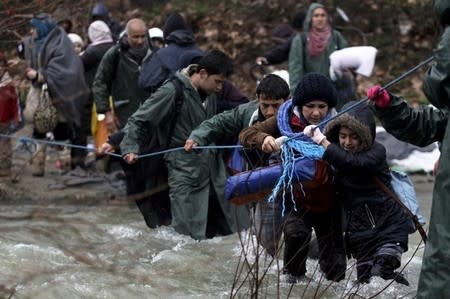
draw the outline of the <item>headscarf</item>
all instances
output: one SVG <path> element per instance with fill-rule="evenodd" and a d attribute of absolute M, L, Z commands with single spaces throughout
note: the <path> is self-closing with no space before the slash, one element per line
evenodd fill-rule
<path fill-rule="evenodd" d="M 307 15 L 304 22 L 304 31 L 308 36 L 308 52 L 311 57 L 316 57 L 320 55 L 325 49 L 328 43 L 328 41 L 331 36 L 332 29 L 330 25 L 325 28 L 319 30 L 312 27 L 312 18 L 315 10 L 318 8 L 326 9 L 323 5 L 318 3 L 312 3 L 308 9 Z"/>
<path fill-rule="evenodd" d="M 113 41 L 111 31 L 107 24 L 104 21 L 98 20 L 93 22 L 89 25 L 88 32 L 88 36 L 91 42 L 90 46 L 91 45 L 94 46 L 100 44 L 108 43 L 112 43 Z"/>
<path fill-rule="evenodd" d="M 56 26 L 56 24 L 49 14 L 42 13 L 37 15 L 30 20 L 30 25 L 35 28 L 37 33 L 37 36 L 34 40 L 36 45 L 37 52 L 39 52 L 42 45 L 44 41 L 47 36 Z"/>

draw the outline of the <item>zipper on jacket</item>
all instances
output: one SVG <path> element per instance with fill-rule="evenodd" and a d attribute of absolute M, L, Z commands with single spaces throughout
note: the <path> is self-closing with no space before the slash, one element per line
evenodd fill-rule
<path fill-rule="evenodd" d="M 366 212 L 369 220 L 372 226 L 372 228 L 373 230 L 376 226 L 375 221 L 367 204 L 363 205 L 365 206 Z"/>

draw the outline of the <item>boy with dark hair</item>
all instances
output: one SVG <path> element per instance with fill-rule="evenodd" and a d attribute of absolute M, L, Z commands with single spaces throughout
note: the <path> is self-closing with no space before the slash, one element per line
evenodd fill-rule
<path fill-rule="evenodd" d="M 185 150 L 189 152 L 198 145 L 221 144 L 235 144 L 240 131 L 249 126 L 273 116 L 278 112 L 278 108 L 288 99 L 290 93 L 288 84 L 281 77 L 272 74 L 268 74 L 261 80 L 256 89 L 256 100 L 241 105 L 233 109 L 219 114 L 205 121 L 191 133 L 184 146 Z M 255 207 L 255 221 L 254 226 L 256 230 L 262 246 L 267 250 L 270 255 L 275 257 L 281 233 L 280 224 L 280 213 L 277 206 L 269 205 L 263 200 L 260 200 Z M 246 168 L 253 168 L 267 164 L 269 159 L 265 158 L 259 153 L 251 156 L 257 156 L 249 163 Z M 236 171 L 242 171 L 247 169 L 240 169 Z M 251 155 L 246 155 L 249 159 Z"/>
<path fill-rule="evenodd" d="M 175 76 L 182 86 L 183 100 L 179 108 L 176 104 L 176 88 L 173 82 L 168 81 L 153 93 L 129 119 L 125 136 L 121 144 L 121 150 L 125 161 L 130 164 L 135 163 L 138 158 L 138 154 L 143 152 L 146 142 L 152 134 L 157 134 L 160 144 L 172 148 L 183 146 L 191 131 L 202 122 L 215 114 L 217 102 L 215 92 L 221 90 L 225 79 L 232 69 L 232 63 L 230 59 L 225 53 L 218 51 L 211 51 L 199 60 L 198 64 L 191 65 L 187 68 L 177 72 Z M 164 158 L 168 171 L 168 179 L 172 218 L 172 225 L 177 232 L 188 235 L 195 239 L 199 240 L 218 235 L 226 235 L 238 230 L 237 223 L 243 227 L 248 226 L 248 214 L 241 217 L 234 215 L 231 204 L 223 199 L 223 195 L 226 176 L 223 160 L 213 151 L 189 152 L 181 151 L 174 151 L 165 154 Z M 173 122 L 173 130 L 169 137 L 170 122 Z M 241 213 L 247 213 L 243 208 Z"/>

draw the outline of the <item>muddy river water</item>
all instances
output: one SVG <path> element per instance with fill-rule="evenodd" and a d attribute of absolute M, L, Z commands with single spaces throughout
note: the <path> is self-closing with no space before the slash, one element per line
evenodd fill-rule
<path fill-rule="evenodd" d="M 282 259 L 257 258 L 259 250 L 250 244 L 253 237 L 249 232 L 197 242 L 188 237 L 177 234 L 169 227 L 154 229 L 147 228 L 134 204 L 56 204 L 42 205 L 16 202 L 0 203 L 0 298 L 102 298 L 249 298 L 251 291 L 257 289 L 261 298 L 349 298 L 369 298 L 379 293 L 378 298 L 414 298 L 422 259 L 423 249 L 418 232 L 410 236 L 409 251 L 403 255 L 402 264 L 403 270 L 411 285 L 405 286 L 375 278 L 370 284 L 359 287 L 355 283 L 355 274 L 351 267 L 354 261 L 350 260 L 346 279 L 338 283 L 325 282 L 317 270 L 317 261 L 309 260 L 307 264 L 309 278 L 293 286 L 284 282 L 278 271 L 282 265 Z M 432 180 L 424 175 L 416 175 L 414 180 L 421 206 L 422 214 L 428 219 L 431 204 Z M 247 264 L 243 263 L 244 252 L 246 257 Z"/>

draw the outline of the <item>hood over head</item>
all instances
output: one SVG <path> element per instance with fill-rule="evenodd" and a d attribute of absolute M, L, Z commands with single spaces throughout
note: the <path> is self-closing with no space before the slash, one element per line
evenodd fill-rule
<path fill-rule="evenodd" d="M 88 36 L 92 44 L 94 45 L 98 44 L 103 43 L 113 42 L 111 30 L 105 22 L 100 20 L 98 20 L 93 22 L 89 25 L 88 32 Z"/>
<path fill-rule="evenodd" d="M 171 14 L 170 14 L 166 20 L 166 21 L 163 27 L 163 36 L 166 38 L 173 32 L 177 30 L 187 30 L 189 29 L 184 19 L 179 13 L 175 12 Z"/>
<path fill-rule="evenodd" d="M 370 148 L 375 140 L 376 130 L 376 126 L 374 114 L 372 106 L 371 106 L 366 103 L 362 103 L 341 115 L 338 116 L 329 122 L 324 129 L 324 133 L 329 141 L 333 143 L 339 143 L 339 131 L 342 126 L 346 127 L 354 131 L 358 135 L 361 140 L 362 150 Z M 358 101 L 352 101 L 344 105 L 342 109 L 343 111 L 351 106 L 355 105 Z"/>
<path fill-rule="evenodd" d="M 450 25 L 450 0 L 434 0 L 433 5 L 434 9 L 438 15 L 441 23 L 444 27 L 448 25 Z"/>

